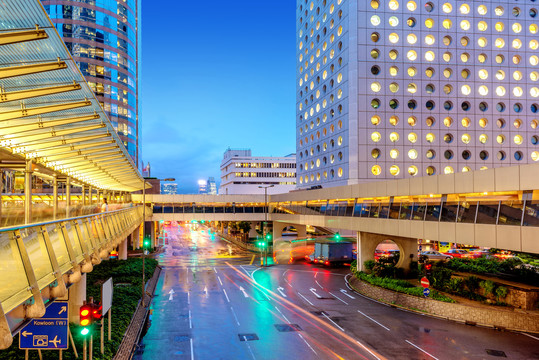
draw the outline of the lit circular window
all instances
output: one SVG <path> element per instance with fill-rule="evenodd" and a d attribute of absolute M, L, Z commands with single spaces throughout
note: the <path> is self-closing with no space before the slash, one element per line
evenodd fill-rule
<path fill-rule="evenodd" d="M 443 41 L 444 45 L 449 46 L 452 42 L 452 38 L 449 36 L 444 36 Z"/>
<path fill-rule="evenodd" d="M 376 126 L 380 124 L 380 117 L 377 115 L 375 115 L 371 117 L 371 123 Z"/>
<path fill-rule="evenodd" d="M 429 166 L 426 168 L 426 172 L 428 176 L 430 176 L 435 175 L 436 171 L 434 167 L 433 166 Z"/>
<path fill-rule="evenodd" d="M 442 6 L 442 11 L 445 13 L 451 13 L 452 9 L 452 5 L 449 3 L 444 3 Z"/>
<path fill-rule="evenodd" d="M 471 139 L 470 135 L 468 134 L 463 134 L 461 137 L 461 141 L 465 144 L 469 144 L 469 143 Z"/>
<path fill-rule="evenodd" d="M 488 43 L 486 38 L 484 37 L 480 37 L 478 40 L 478 46 L 482 47 L 482 48 L 487 46 L 487 42 Z"/>
<path fill-rule="evenodd" d="M 409 125 L 413 127 L 414 126 L 416 125 L 417 119 L 413 116 L 409 116 L 411 117 L 408 117 L 407 121 Z"/>
<path fill-rule="evenodd" d="M 523 80 L 522 79 L 523 77 L 521 72 L 517 70 L 513 72 L 513 79 L 517 81 Z"/>
<path fill-rule="evenodd" d="M 395 16 L 391 16 L 389 19 L 389 25 L 393 27 L 396 27 L 399 23 L 399 21 L 397 17 Z"/>
<path fill-rule="evenodd" d="M 416 166 L 412 165 L 408 167 L 408 173 L 412 176 L 413 176 L 417 175 L 418 171 L 418 168 Z"/>
<path fill-rule="evenodd" d="M 470 172 L 471 170 L 471 168 L 467 166 L 465 166 L 462 168 L 462 172 Z"/>
<path fill-rule="evenodd" d="M 469 127 L 471 122 L 469 118 L 466 117 L 461 120 L 461 122 L 462 126 L 466 128 Z"/>
<path fill-rule="evenodd" d="M 537 129 L 539 126 L 539 121 L 536 119 L 535 119 L 531 121 L 530 124 L 531 128 L 533 129 Z"/>
<path fill-rule="evenodd" d="M 398 68 L 395 66 L 391 66 L 389 70 L 389 74 L 394 77 L 395 76 L 398 74 Z"/>
<path fill-rule="evenodd" d="M 339 146 L 342 145 L 343 141 L 343 139 L 341 135 L 340 137 L 339 135 L 338 140 L 337 142 Z"/>
<path fill-rule="evenodd" d="M 467 4 L 462 4 L 459 9 L 460 13 L 463 14 L 469 14 L 470 10 L 470 6 Z"/>
<path fill-rule="evenodd" d="M 504 8 L 501 6 L 499 6 L 495 8 L 495 12 L 496 16 L 502 16 L 504 13 Z"/>
<path fill-rule="evenodd" d="M 417 41 L 417 36 L 414 34 L 411 34 L 407 35 L 407 42 L 410 44 L 415 44 Z"/>
<path fill-rule="evenodd" d="M 515 144 L 520 145 L 523 143 L 523 137 L 520 135 L 515 135 L 513 140 Z"/>
<path fill-rule="evenodd" d="M 393 133 L 390 133 L 389 138 L 391 142 L 397 142 L 399 139 L 399 134 L 395 132 L 391 132 Z"/>
<path fill-rule="evenodd" d="M 407 53 L 407 58 L 411 61 L 415 61 L 417 59 L 417 55 L 416 51 L 412 50 L 409 50 Z"/>
<path fill-rule="evenodd" d="M 392 126 L 396 126 L 398 124 L 399 120 L 398 116 L 394 116 L 396 115 L 389 117 L 389 122 Z"/>
<path fill-rule="evenodd" d="M 444 135 L 444 142 L 449 144 L 450 143 L 453 141 L 453 135 L 448 133 Z"/>
<path fill-rule="evenodd" d="M 469 30 L 471 26 L 470 27 L 470 22 L 467 20 L 462 20 L 460 23 L 460 25 L 461 29 L 465 31 Z"/>
<path fill-rule="evenodd" d="M 374 82 L 372 83 L 371 84 L 371 90 L 376 93 L 377 91 L 378 93 L 381 89 L 381 86 L 379 82 Z"/>
<path fill-rule="evenodd" d="M 428 45 L 433 45 L 435 43 L 435 39 L 433 35 L 427 35 L 425 38 L 425 43 Z"/>
<path fill-rule="evenodd" d="M 463 79 L 467 79 L 470 75 L 470 71 L 468 69 L 465 69 L 461 70 L 461 76 Z"/>
<path fill-rule="evenodd" d="M 410 149 L 408 152 L 408 157 L 413 160 L 417 159 L 418 155 L 417 151 L 414 149 Z"/>
<path fill-rule="evenodd" d="M 377 49 L 373 49 L 372 51 L 371 49 L 371 56 L 373 59 L 377 59 L 379 57 L 380 53 L 381 52 Z"/>
<path fill-rule="evenodd" d="M 392 159 L 394 159 L 398 158 L 399 154 L 399 151 L 396 149 L 391 149 L 389 153 L 389 154 Z"/>
<path fill-rule="evenodd" d="M 379 41 L 379 37 L 380 37 L 378 33 L 375 32 L 371 34 L 371 41 L 375 42 L 375 43 Z"/>
<path fill-rule="evenodd" d="M 449 174 L 454 173 L 454 171 L 452 167 L 450 166 L 446 166 L 444 169 L 444 174 Z"/>
<path fill-rule="evenodd" d="M 535 55 L 534 55 L 530 57 L 529 61 L 532 66 L 535 66 L 539 64 L 539 57 Z"/>
<path fill-rule="evenodd" d="M 477 10 L 480 15 L 486 15 L 487 13 L 487 7 L 484 5 L 479 5 Z"/>
<path fill-rule="evenodd" d="M 415 143 L 417 140 L 417 134 L 416 134 L 412 132 L 408 134 L 408 139 L 411 143 Z"/>
<path fill-rule="evenodd" d="M 427 134 L 426 135 L 426 140 L 429 144 L 430 143 L 434 142 L 435 138 L 435 135 L 433 133 L 429 133 Z"/>
<path fill-rule="evenodd" d="M 503 63 L 505 59 L 503 55 L 502 54 L 498 54 L 497 56 L 496 54 L 495 60 L 497 64 L 501 64 Z"/>
<path fill-rule="evenodd" d="M 506 124 L 504 119 L 500 118 L 498 119 L 497 120 L 497 127 L 501 129 L 505 127 Z"/>
<path fill-rule="evenodd" d="M 530 90 L 530 95 L 533 97 L 538 97 L 539 95 L 539 88 L 535 87 L 532 87 Z"/>
<path fill-rule="evenodd" d="M 390 0 L 389 3 L 389 8 L 392 10 L 397 10 L 399 7 L 399 2 L 396 0 Z"/>
<path fill-rule="evenodd" d="M 412 83 L 409 83 L 407 87 L 407 91 L 412 94 L 415 94 L 417 92 L 417 88 L 416 84 Z"/>
<path fill-rule="evenodd" d="M 505 46 L 505 40 L 501 38 L 497 38 L 495 41 L 495 45 L 496 47 L 501 49 L 502 48 Z M 498 56 L 497 59 L 498 61 Z M 501 63 L 500 61 L 499 63 Z"/>
<path fill-rule="evenodd" d="M 393 165 L 390 167 L 390 171 L 391 175 L 396 176 L 400 173 L 400 170 L 398 166 L 397 165 Z"/>
<path fill-rule="evenodd" d="M 448 95 L 451 94 L 453 89 L 451 85 L 449 84 L 445 84 L 447 85 L 444 85 L 443 89 L 444 93 Z"/>
<path fill-rule="evenodd" d="M 533 34 L 537 34 L 539 27 L 538 28 L 537 24 L 530 24 L 529 29 L 530 33 Z"/>
<path fill-rule="evenodd" d="M 442 23 L 443 28 L 448 29 L 448 30 L 451 29 L 452 25 L 452 21 L 448 19 L 444 19 Z"/>
<path fill-rule="evenodd" d="M 342 168 L 338 168 L 338 177 L 342 177 L 343 175 L 343 169 Z"/>
<path fill-rule="evenodd" d="M 373 9 L 378 9 L 379 7 L 379 0 L 371 0 L 370 4 Z"/>
<path fill-rule="evenodd" d="M 514 39 L 512 42 L 512 47 L 515 49 L 520 49 L 522 46 L 522 41 L 519 39 Z"/>
<path fill-rule="evenodd" d="M 488 95 L 488 87 L 484 85 L 483 85 L 478 88 L 478 91 L 481 96 L 484 96 Z"/>
<path fill-rule="evenodd" d="M 396 33 L 391 33 L 389 36 L 389 41 L 394 44 L 398 42 L 399 40 L 399 35 Z"/>
<path fill-rule="evenodd" d="M 428 151 L 427 149 L 426 155 L 427 159 L 431 160 L 435 158 L 436 154 L 434 150 L 433 149 L 429 149 Z"/>
<path fill-rule="evenodd" d="M 450 117 L 445 117 L 443 121 L 443 122 L 446 127 L 450 127 L 452 125 L 453 121 L 454 120 Z"/>
<path fill-rule="evenodd" d="M 514 64 L 518 65 L 521 61 L 521 57 L 518 55 L 513 55 L 512 60 Z"/>
<path fill-rule="evenodd" d="M 537 50 L 539 47 L 539 42 L 537 40 L 533 39 L 534 40 L 530 40 L 529 44 L 529 48 L 533 50 Z"/>
<path fill-rule="evenodd" d="M 539 161 L 539 153 L 538 151 L 534 151 L 531 153 L 531 157 L 533 161 Z"/>
<path fill-rule="evenodd" d="M 488 140 L 488 136 L 485 134 L 481 134 L 479 137 L 479 142 L 483 144 L 485 144 Z"/>
<path fill-rule="evenodd" d="M 520 23 L 513 23 L 512 25 L 512 29 L 514 33 L 520 33 L 522 31 L 522 27 Z"/>
<path fill-rule="evenodd" d="M 373 132 L 371 135 L 371 140 L 374 142 L 379 142 L 381 139 L 381 134 L 378 132 Z"/>
<path fill-rule="evenodd" d="M 504 24 L 501 22 L 497 22 L 495 25 L 495 30 L 498 32 L 502 32 L 504 29 Z"/>
<path fill-rule="evenodd" d="M 425 60 L 426 60 L 430 62 L 434 61 L 435 57 L 435 55 L 433 51 L 427 51 L 425 54 Z"/>
<path fill-rule="evenodd" d="M 378 165 L 374 165 L 373 167 L 372 165 L 371 171 L 373 175 L 377 176 L 381 174 L 381 167 Z"/>
<path fill-rule="evenodd" d="M 531 72 L 530 73 L 530 80 L 536 82 L 538 79 L 539 81 L 539 73 L 535 71 Z"/>
<path fill-rule="evenodd" d="M 416 10 L 417 9 L 417 5 L 415 1 L 408 1 L 407 5 L 407 9 L 412 12 Z"/>
<path fill-rule="evenodd" d="M 517 86 L 518 87 L 513 88 L 513 95 L 516 97 L 521 97 L 523 95 L 523 91 L 522 88 Z"/>
<path fill-rule="evenodd" d="M 466 96 L 470 94 L 471 92 L 471 87 L 468 85 L 462 85 L 461 88 L 461 93 Z"/>
<path fill-rule="evenodd" d="M 484 32 L 482 31 L 486 31 L 488 27 L 487 23 L 484 21 L 480 21 L 478 24 L 478 30 Z"/>
<path fill-rule="evenodd" d="M 521 127 L 522 123 L 523 122 L 519 119 L 515 119 L 513 122 L 513 126 L 518 129 L 519 128 Z"/>
<path fill-rule="evenodd" d="M 480 69 L 478 72 L 479 78 L 483 80 L 487 79 L 488 77 L 488 71 L 485 69 Z"/>
<path fill-rule="evenodd" d="M 371 156 L 375 159 L 379 158 L 380 154 L 380 150 L 376 148 L 371 151 Z"/>
<path fill-rule="evenodd" d="M 452 70 L 448 68 L 447 68 L 445 69 L 444 69 L 443 73 L 444 77 L 448 79 L 450 78 L 452 74 Z"/>
<path fill-rule="evenodd" d="M 470 57 L 468 53 L 462 53 L 461 56 L 461 60 L 463 63 L 467 63 L 469 61 L 469 57 Z"/>
<path fill-rule="evenodd" d="M 498 144 L 503 144 L 505 141 L 505 136 L 503 135 L 497 135 L 496 140 Z"/>

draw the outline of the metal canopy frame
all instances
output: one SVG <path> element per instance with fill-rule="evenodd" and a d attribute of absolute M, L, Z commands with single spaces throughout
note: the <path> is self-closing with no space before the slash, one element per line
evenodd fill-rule
<path fill-rule="evenodd" d="M 0 5 L 2 20 L 0 24 L 0 148 L 23 160 L 30 160 L 62 176 L 70 176 L 73 182 L 79 182 L 101 189 L 115 191 L 134 191 L 142 189 L 144 181 L 132 159 L 52 23 L 39 0 L 5 0 Z"/>

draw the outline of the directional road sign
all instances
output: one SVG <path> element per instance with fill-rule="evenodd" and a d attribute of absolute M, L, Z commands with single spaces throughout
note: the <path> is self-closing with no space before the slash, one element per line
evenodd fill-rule
<path fill-rule="evenodd" d="M 20 349 L 68 349 L 68 302 L 54 302 L 47 307 L 45 315 L 42 318 L 34 319 L 20 331 L 19 344 Z"/>
<path fill-rule="evenodd" d="M 422 277 L 421 280 L 421 284 L 424 288 L 428 288 L 430 286 L 430 282 L 429 281 L 426 277 Z"/>
<path fill-rule="evenodd" d="M 423 293 L 425 297 L 428 297 L 430 293 L 430 289 L 428 288 L 424 288 Z"/>

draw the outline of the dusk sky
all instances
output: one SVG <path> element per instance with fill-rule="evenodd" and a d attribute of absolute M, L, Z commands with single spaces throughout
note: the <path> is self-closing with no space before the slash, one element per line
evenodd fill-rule
<path fill-rule="evenodd" d="M 218 0 L 202 1 L 142 1 L 142 64 L 141 81 L 142 161 L 151 163 L 151 177 L 176 177 L 179 193 L 197 193 L 197 180 L 213 176 L 219 183 L 221 158 L 227 148 L 250 148 L 255 156 L 283 156 L 295 152 L 295 0 L 258 1 L 254 0 L 238 0 L 226 2 Z"/>

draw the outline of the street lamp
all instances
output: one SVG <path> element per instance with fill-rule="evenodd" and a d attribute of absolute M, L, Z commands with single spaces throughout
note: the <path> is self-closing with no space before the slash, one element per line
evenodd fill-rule
<path fill-rule="evenodd" d="M 146 250 L 144 245 L 145 241 L 145 223 L 146 217 L 145 219 L 146 207 L 145 196 L 146 182 L 147 178 L 143 178 L 143 225 L 142 229 L 143 235 L 143 244 L 142 267 L 142 304 L 143 308 L 145 306 L 144 302 L 145 288 L 145 262 Z M 175 181 L 175 178 L 167 178 L 163 179 L 156 179 L 154 180 L 163 181 Z"/>
<path fill-rule="evenodd" d="M 265 201 L 265 205 L 264 209 L 265 219 L 263 229 L 264 242 L 266 239 L 266 234 L 265 232 L 267 224 L 268 207 L 267 200 L 267 189 L 275 186 L 274 185 L 273 183 L 272 185 L 262 186 L 258 186 L 258 188 L 262 188 L 264 189 Z M 268 247 L 266 243 L 266 245 L 264 248 L 264 255 L 263 266 L 267 266 L 267 251 Z"/>

